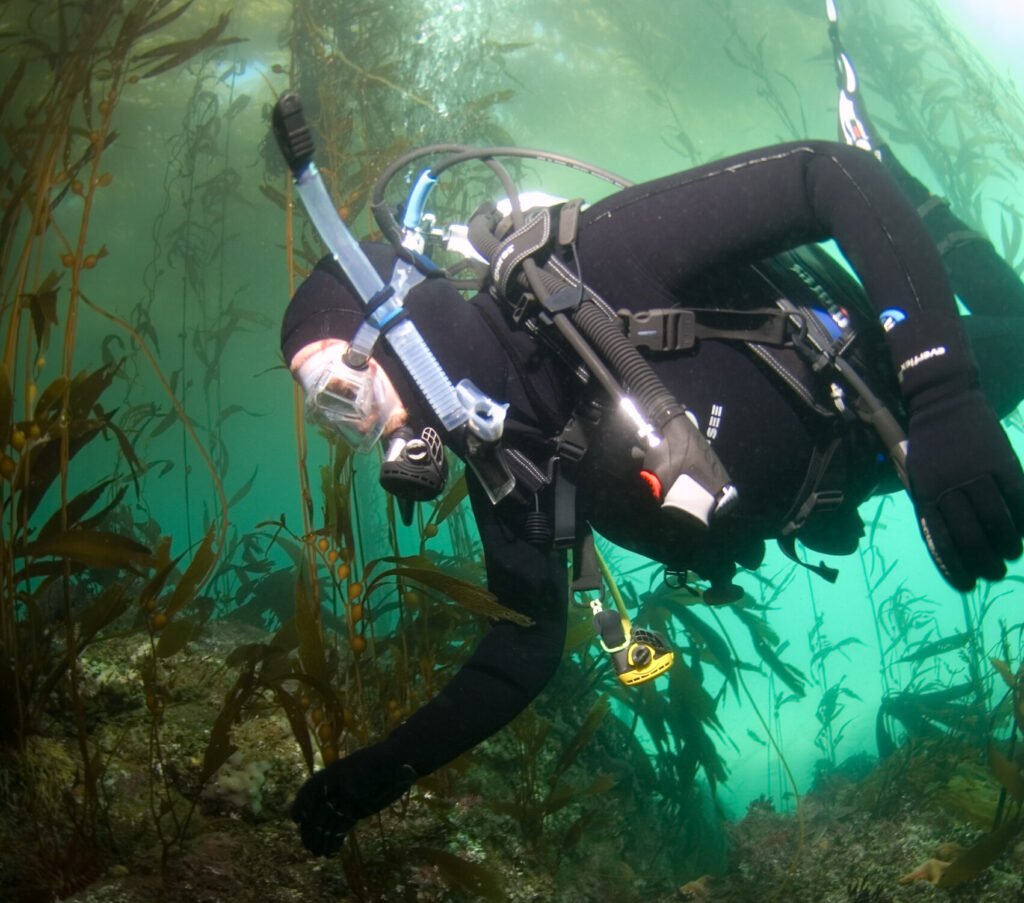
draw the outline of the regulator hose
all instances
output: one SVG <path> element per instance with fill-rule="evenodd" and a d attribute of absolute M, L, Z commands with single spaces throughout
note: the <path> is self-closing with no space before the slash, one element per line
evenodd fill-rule
<path fill-rule="evenodd" d="M 570 314 L 571 321 L 579 331 L 599 352 L 601 358 L 609 364 L 610 368 L 637 398 L 641 408 L 657 429 L 661 430 L 668 421 L 685 412 L 685 408 L 664 385 L 646 360 L 627 338 L 619 321 L 612 318 L 587 296 L 581 286 L 582 300 Z M 480 253 L 491 261 L 502 244 L 493 231 L 493 204 L 484 204 L 469 219 L 468 237 Z M 565 283 L 555 274 L 534 265 L 531 280 L 525 272 L 521 273 L 518 280 L 523 288 L 545 297 L 553 295 L 565 288 Z M 526 260 L 524 270 L 533 260 Z"/>
<path fill-rule="evenodd" d="M 572 314 L 573 322 L 584 336 L 596 346 L 603 357 L 637 399 L 641 408 L 651 419 L 653 425 L 660 431 L 668 421 L 677 416 L 685 413 L 685 409 L 665 386 L 646 361 L 625 335 L 619 320 L 612 320 L 592 301 L 584 300 Z"/>

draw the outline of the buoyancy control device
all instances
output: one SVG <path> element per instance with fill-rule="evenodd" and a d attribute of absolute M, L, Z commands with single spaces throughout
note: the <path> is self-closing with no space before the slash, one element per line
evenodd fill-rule
<path fill-rule="evenodd" d="M 810 382 L 834 381 L 831 415 L 848 403 L 848 412 L 873 425 L 901 474 L 906 442 L 898 421 L 845 358 L 854 330 L 831 335 L 815 322 L 821 312 L 788 303 L 781 293 L 774 309 L 749 311 L 668 309 L 638 312 L 616 311 L 588 289 L 578 271 L 563 262 L 575 260 L 575 238 L 582 202 L 545 199 L 541 206 L 523 210 L 516 185 L 498 157 L 525 158 L 567 166 L 625 188 L 632 183 L 620 176 L 563 155 L 515 147 L 477 148 L 454 144 L 426 146 L 397 159 L 381 173 L 373 190 L 371 210 L 385 238 L 395 246 L 399 256 L 390 284 L 383 284 L 336 213 L 311 161 L 312 145 L 295 95 L 284 95 L 275 110 L 275 129 L 313 222 L 366 303 L 367 317 L 354 342 L 367 357 L 381 334 L 389 342 L 449 433 L 458 432 L 468 460 L 494 503 L 511 491 L 514 479 L 502 441 L 505 406 L 465 382 L 454 387 L 401 309 L 402 298 L 425 274 L 445 276 L 462 289 L 486 287 L 527 330 L 557 337 L 576 359 L 586 378 L 600 387 L 634 437 L 638 472 L 665 510 L 705 527 L 737 499 L 737 490 L 705 437 L 686 415 L 686 407 L 665 388 L 644 358 L 649 352 L 689 348 L 697 338 L 708 336 L 746 342 L 801 397 L 812 394 L 806 375 L 773 358 L 773 347 L 795 348 L 813 372 Z M 444 172 L 467 161 L 479 161 L 494 170 L 508 198 L 506 211 L 488 203 L 480 206 L 466 225 L 439 229 L 425 205 Z M 421 501 L 444 487 L 436 454 L 427 453 L 437 444 L 402 435 L 385 457 L 386 489 Z M 426 157 L 442 158 L 419 174 L 398 217 L 386 194 L 389 183 Z M 827 494 L 816 492 L 829 464 L 826 459 L 809 472 L 805 496 L 794 509 L 793 535 Z M 441 243 L 465 254 L 456 264 L 442 268 L 425 252 Z M 560 536 L 571 545 L 573 529 Z M 734 313 L 746 318 L 728 322 Z"/>

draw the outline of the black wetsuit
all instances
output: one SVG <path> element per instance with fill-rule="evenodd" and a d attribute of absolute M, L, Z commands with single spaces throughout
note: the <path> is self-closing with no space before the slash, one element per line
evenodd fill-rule
<path fill-rule="evenodd" d="M 975 371 L 937 247 L 884 168 L 869 154 L 836 144 L 807 142 L 758 151 L 621 191 L 584 211 L 578 237 L 579 272 L 587 286 L 615 308 L 766 306 L 774 301 L 772 285 L 752 266 L 798 245 L 834 238 L 864 284 L 864 311 L 900 308 L 907 319 L 886 338 L 892 360 L 878 360 L 873 378 L 900 404 L 893 369 L 904 367 L 903 397 L 926 397 L 946 384 L 973 391 Z M 840 432 L 847 529 L 856 524 L 855 510 L 884 476 L 879 445 L 863 426 L 817 415 L 741 342 L 710 340 L 651 364 L 665 384 L 694 413 L 740 492 L 737 506 L 705 533 L 664 514 L 640 478 L 622 431 L 609 429 L 603 441 L 593 441 L 576 471 L 577 517 L 611 540 L 677 568 L 729 575 L 735 561 L 752 568 L 760 561 L 764 540 L 777 537 L 799 496 L 813 450 Z M 501 603 L 532 618 L 531 628 L 496 621 L 446 688 L 381 742 L 316 775 L 301 793 L 294 813 L 312 850 L 328 852 L 351 823 L 392 800 L 414 775 L 426 775 L 503 727 L 548 683 L 562 655 L 567 610 L 565 553 L 528 543 L 522 527 L 535 499 L 518 494 L 494 506 L 471 475 L 470 495 L 485 554 L 489 588 Z M 506 443 L 536 463 L 544 460 L 582 393 L 571 367 L 508 318 L 507 312 L 486 292 L 467 302 L 443 280 L 427 280 L 411 292 L 405 305 L 453 382 L 468 377 L 492 398 L 510 403 Z M 357 318 L 339 328 L 338 309 L 359 310 L 335 263 L 320 264 L 299 290 L 285 318 L 281 340 L 286 359 L 314 337 L 351 337 Z M 996 386 L 1003 413 L 1022 395 L 1021 367 L 1005 335 L 1021 336 L 1024 291 L 1010 278 L 987 309 L 987 292 L 971 300 L 993 348 L 982 356 L 983 370 L 1013 375 Z M 396 361 L 383 354 L 379 356 L 418 426 L 434 421 Z M 807 289 L 784 259 L 772 269 L 783 293 Z M 369 253 L 387 279 L 392 252 L 377 247 Z M 915 364 L 941 342 L 941 360 Z M 882 345 L 876 316 L 866 330 Z M 827 287 L 838 280 L 834 274 L 818 274 Z M 995 254 L 975 241 L 981 255 Z M 966 300 L 971 287 L 956 286 Z M 334 801 L 326 813 L 321 798 Z"/>

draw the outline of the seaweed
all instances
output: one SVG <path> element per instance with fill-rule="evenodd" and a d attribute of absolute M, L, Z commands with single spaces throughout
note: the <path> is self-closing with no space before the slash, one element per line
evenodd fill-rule
<path fill-rule="evenodd" d="M 581 804 L 591 797 L 599 797 L 614 786 L 615 780 L 609 775 L 599 774 L 584 786 L 574 786 L 562 778 L 576 761 L 583 749 L 591 740 L 609 711 L 609 700 L 605 697 L 599 697 L 576 732 L 564 746 L 558 757 L 542 755 L 551 734 L 552 722 L 530 709 L 518 717 L 509 728 L 516 742 L 515 761 L 521 764 L 520 772 L 511 784 L 512 798 L 490 798 L 485 804 L 496 812 L 510 816 L 516 821 L 525 840 L 534 845 L 548 844 L 549 838 L 544 837 L 544 824 L 554 815 L 571 804 Z M 566 831 L 566 836 L 576 833 L 588 816 L 585 811 L 573 821 Z M 547 758 L 550 770 L 545 773 L 544 763 Z"/>
<path fill-rule="evenodd" d="M 296 2 L 281 38 L 283 60 L 260 72 L 267 95 L 248 87 L 257 66 L 244 58 L 225 12 L 198 24 L 196 4 L 161 2 L 44 5 L 0 41 L 19 57 L 0 89 L 4 143 L 0 250 L 6 354 L 0 376 L 0 499 L 4 516 L 0 656 L 0 742 L 6 760 L 50 768 L 57 791 L 43 807 L 0 786 L 0 803 L 27 802 L 32 824 L 0 857 L 18 864 L 19 891 L 66 894 L 93 881 L 114 860 L 139 871 L 153 849 L 169 894 L 177 865 L 216 830 L 218 811 L 203 794 L 239 750 L 251 724 L 281 722 L 295 761 L 287 782 L 385 734 L 440 688 L 490 617 L 510 617 L 483 588 L 482 554 L 456 467 L 449 492 L 405 529 L 372 482 L 374 464 L 307 433 L 298 398 L 293 419 L 301 486 L 297 512 L 263 500 L 271 467 L 249 461 L 234 429 L 266 412 L 228 395 L 226 379 L 246 330 L 269 334 L 271 320 L 245 299 L 254 289 L 232 272 L 239 219 L 261 214 L 280 224 L 280 268 L 291 288 L 323 253 L 308 223 L 294 216 L 290 186 L 271 143 L 254 171 L 237 131 L 258 118 L 269 94 L 286 85 L 303 90 L 317 133 L 324 173 L 345 215 L 361 234 L 373 235 L 365 205 L 381 163 L 414 144 L 445 140 L 511 143 L 505 113 L 520 98 L 507 64 L 531 46 L 469 36 L 462 49 L 419 43 L 420 20 L 388 3 Z M 498 898 L 515 890 L 460 843 L 465 816 L 450 815 L 442 841 L 407 815 L 454 811 L 475 788 L 516 824 L 529 849 L 541 838 L 556 852 L 529 860 L 554 872 L 601 843 L 615 843 L 614 865 L 648 897 L 667 888 L 667 875 L 703 873 L 712 854 L 702 845 L 736 739 L 722 709 L 734 697 L 760 714 L 747 677 L 763 680 L 770 710 L 755 741 L 769 746 L 769 786 L 796 788 L 785 767 L 780 711 L 813 693 L 825 758 L 837 760 L 851 696 L 838 661 L 859 641 L 831 636 L 820 613 L 810 629 L 807 673 L 777 629 L 774 606 L 793 590 L 793 573 L 747 575 L 762 588 L 726 612 L 700 610 L 701 585 L 664 586 L 652 569 L 612 552 L 618 593 L 638 623 L 670 636 L 679 659 L 670 679 L 638 691 L 622 687 L 595 643 L 588 610 L 572 609 L 566 657 L 553 694 L 529 712 L 491 748 L 475 751 L 353 834 L 333 879 L 361 898 L 385 897 L 403 870 L 435 873 L 451 893 Z M 902 784 L 933 779 L 970 810 L 991 817 L 994 780 L 1005 792 L 1000 825 L 959 868 L 965 871 L 998 853 L 1020 813 L 1019 752 L 1006 731 L 1017 674 L 984 641 L 1000 593 L 986 590 L 964 600 L 963 625 L 939 630 L 932 601 L 914 591 L 903 567 L 877 541 L 863 552 L 865 590 L 875 609 L 885 697 L 877 715 L 887 774 L 873 801 L 878 814 L 896 807 Z M 113 162 L 129 140 L 120 105 L 170 78 L 180 79 L 181 126 L 170 142 L 151 254 L 137 304 L 122 316 L 106 280 L 131 250 L 97 213 L 130 175 Z M 117 722 L 86 687 L 92 656 L 106 641 L 134 643 L 129 731 L 146 739 L 145 781 L 133 787 L 149 812 L 127 840 L 105 789 L 122 766 L 123 741 L 91 738 L 99 721 Z M 959 195 L 970 200 L 979 181 L 1011 178 L 981 159 L 995 145 L 1012 155 L 1013 118 L 982 97 L 980 126 L 955 109 L 960 83 L 941 74 L 924 88 L 920 104 L 944 136 Z M 699 137 L 671 79 L 679 60 L 665 40 L 650 57 L 652 25 L 625 7 L 569 11 L 582 19 L 596 12 L 627 59 L 666 114 L 663 139 L 690 163 L 700 157 Z M 173 732 L 180 674 L 216 624 L 258 626 L 261 638 L 238 644 L 216 663 L 222 694 L 186 744 Z M 705 7 L 729 33 L 725 59 L 751 77 L 784 137 L 803 133 L 803 112 L 785 74 L 773 71 L 762 35 L 750 35 L 724 2 Z M 445 187 L 453 218 L 493 188 L 481 173 Z M 1020 269 L 1024 227 L 1013 203 L 999 206 L 1001 243 Z M 162 526 L 155 498 L 170 486 L 185 513 Z M 928 28 L 958 72 L 964 51 L 933 22 Z M 87 348 L 84 314 L 104 325 L 84 370 L 73 364 Z M 950 764 L 972 756 L 987 764 L 971 772 L 950 789 Z M 263 505 L 252 528 L 233 526 L 243 504 Z M 211 494 L 197 488 L 200 465 L 210 474 Z M 871 539 L 885 536 L 881 504 Z M 992 697 L 1001 674 L 1011 697 Z"/>
<path fill-rule="evenodd" d="M 199 37 L 151 51 L 141 46 L 185 12 L 189 2 L 168 11 L 169 3 L 138 0 L 130 6 L 60 4 L 28 19 L 24 30 L 4 34 L 5 53 L 18 55 L 18 64 L 3 90 L 3 137 L 10 154 L 3 165 L 4 216 L 0 229 L 5 337 L 0 382 L 0 437 L 4 445 L 0 505 L 5 519 L 0 614 L 0 695 L 9 714 L 0 733 L 4 755 L 23 759 L 35 737 L 51 730 L 52 720 L 64 720 L 74 737 L 78 764 L 78 804 L 64 812 L 50 808 L 38 818 L 66 817 L 65 823 L 36 823 L 37 848 L 19 842 L 25 879 L 64 895 L 93 879 L 111 851 L 101 784 L 110 756 L 91 741 L 88 706 L 80 672 L 81 657 L 97 641 L 135 614 L 149 635 L 152 660 L 171 658 L 190 641 L 200 620 L 199 589 L 211 570 L 224 534 L 212 526 L 183 574 L 169 559 L 169 541 L 155 548 L 116 521 L 127 494 L 138 486 L 149 465 L 137 453 L 123 413 L 107 400 L 115 381 L 124 378 L 123 361 L 113 357 L 96 367 L 72 372 L 83 305 L 117 320 L 86 293 L 91 271 L 108 265 L 111 247 L 95 238 L 93 219 L 115 177 L 103 167 L 106 152 L 118 142 L 115 115 L 122 99 L 147 75 L 179 67 L 207 48 L 226 42 L 227 15 Z M 96 480 L 93 459 L 104 442 L 113 445 L 111 473 Z M 198 619 L 188 626 L 182 614 L 192 606 Z M 43 263 L 56 257 L 63 269 L 47 270 Z M 45 357 L 54 348 L 57 373 Z M 158 707 L 158 687 L 153 682 L 153 707 Z"/>
<path fill-rule="evenodd" d="M 475 898 L 498 902 L 508 899 L 505 883 L 501 875 L 482 864 L 473 862 L 441 849 L 421 847 L 416 847 L 410 850 L 410 855 L 424 860 L 437 868 L 449 887 L 470 892 Z"/>
<path fill-rule="evenodd" d="M 800 90 L 790 77 L 784 72 L 771 70 L 765 58 L 764 45 L 768 35 L 763 33 L 754 43 L 748 39 L 740 27 L 740 19 L 729 0 L 705 0 L 705 4 L 718 16 L 727 27 L 728 35 L 723 46 L 724 55 L 735 67 L 752 75 L 758 84 L 757 94 L 770 108 L 782 127 L 780 140 L 802 138 L 809 133 Z M 790 112 L 793 105 L 797 108 L 795 114 Z"/>
<path fill-rule="evenodd" d="M 988 205 L 993 202 L 1001 208 L 1003 253 L 1013 266 L 1020 266 L 1014 236 L 1022 228 L 1017 210 L 989 194 L 1015 182 L 1024 144 L 1024 103 L 1012 81 L 994 72 L 981 55 L 947 22 L 934 0 L 916 0 L 905 9 L 910 21 L 898 21 L 882 5 L 864 1 L 856 17 L 844 26 L 845 39 L 867 93 L 880 101 L 871 105 L 872 117 L 893 146 L 906 145 L 921 154 L 957 213 L 980 226 L 986 218 Z"/>

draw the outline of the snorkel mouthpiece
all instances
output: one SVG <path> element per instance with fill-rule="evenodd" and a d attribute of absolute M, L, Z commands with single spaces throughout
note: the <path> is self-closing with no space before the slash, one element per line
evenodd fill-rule
<path fill-rule="evenodd" d="M 428 501 L 437 497 L 444 488 L 447 478 L 447 465 L 440 436 L 433 428 L 426 427 L 418 437 L 408 427 L 397 430 L 389 443 L 387 453 L 380 472 L 380 483 L 385 490 L 398 498 L 413 501 Z"/>

